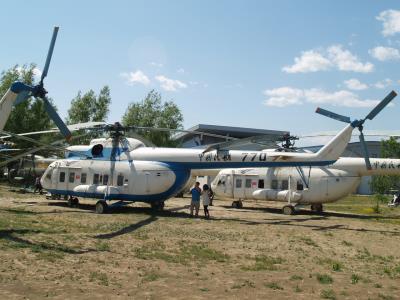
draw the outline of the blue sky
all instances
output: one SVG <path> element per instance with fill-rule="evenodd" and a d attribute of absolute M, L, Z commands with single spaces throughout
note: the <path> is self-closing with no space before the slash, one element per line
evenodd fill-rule
<path fill-rule="evenodd" d="M 130 102 L 139 101 L 153 88 L 162 93 L 164 101 L 174 99 L 184 114 L 186 128 L 201 123 L 284 130 L 299 134 L 340 129 L 344 124 L 314 114 L 317 105 L 355 118 L 365 116 L 374 104 L 392 90 L 399 90 L 400 42 L 400 9 L 398 1 L 294 1 L 62 1 L 9 1 L 2 3 L 2 16 L 0 20 L 0 35 L 3 40 L 0 53 L 0 71 L 18 64 L 35 62 L 40 70 L 43 66 L 54 24 L 59 25 L 60 29 L 48 77 L 45 83 L 61 114 L 65 116 L 71 100 L 78 92 L 93 89 L 98 92 L 105 83 L 111 87 L 112 101 L 109 122 L 120 120 Z M 399 130 L 398 119 L 400 108 L 400 97 L 374 120 L 366 125 L 367 129 L 382 130 Z"/>

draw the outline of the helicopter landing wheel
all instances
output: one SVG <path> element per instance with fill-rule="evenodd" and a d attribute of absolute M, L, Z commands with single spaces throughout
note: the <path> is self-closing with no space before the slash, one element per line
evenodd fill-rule
<path fill-rule="evenodd" d="M 238 209 L 243 208 L 243 202 L 240 200 L 236 200 L 238 201 L 233 201 L 231 205 L 233 208 L 237 208 Z"/>
<path fill-rule="evenodd" d="M 151 202 L 151 208 L 154 210 L 158 211 L 162 211 L 164 208 L 164 201 L 154 201 L 156 202 Z"/>
<path fill-rule="evenodd" d="M 98 214 L 103 214 L 107 212 L 108 206 L 106 202 L 107 201 L 101 200 L 100 200 L 96 203 L 95 212 Z"/>
<path fill-rule="evenodd" d="M 79 199 L 75 197 L 69 197 L 67 201 L 68 208 L 69 207 L 77 207 L 79 204 Z"/>
<path fill-rule="evenodd" d="M 287 205 L 283 207 L 282 210 L 283 214 L 286 215 L 293 215 L 295 212 L 295 210 L 293 206 L 291 205 Z"/>
<path fill-rule="evenodd" d="M 322 213 L 323 211 L 323 205 L 318 203 L 319 204 L 312 204 L 311 207 L 311 211 L 318 213 Z"/>

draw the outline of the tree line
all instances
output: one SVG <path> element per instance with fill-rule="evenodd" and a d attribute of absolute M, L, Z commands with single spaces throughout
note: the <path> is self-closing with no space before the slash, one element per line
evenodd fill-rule
<path fill-rule="evenodd" d="M 164 127 L 174 129 L 182 129 L 183 116 L 178 106 L 172 101 L 163 101 L 161 94 L 152 89 L 141 101 L 131 102 L 128 106 L 120 122 L 126 126 L 130 125 L 152 127 Z M 97 93 L 91 89 L 86 92 L 78 91 L 76 96 L 72 99 L 65 122 L 71 124 L 100 121 L 106 122 L 109 114 L 112 101 L 109 87 L 106 85 Z M 55 127 L 52 121 L 46 112 L 42 101 L 31 98 L 15 106 L 14 106 L 4 130 L 15 133 L 19 133 L 46 130 Z M 30 85 L 35 84 L 34 79 L 34 74 L 35 64 L 29 65 L 15 66 L 1 73 L 0 82 L 0 99 L 5 94 L 13 82 L 20 81 Z M 146 139 L 158 146 L 173 146 L 175 143 L 172 138 L 172 134 L 168 132 L 143 131 L 139 133 Z M 27 148 L 33 146 L 28 142 L 15 139 L 16 147 Z M 47 142 L 54 140 L 54 136 L 44 135 L 39 138 L 42 141 Z M 81 142 L 84 140 L 81 139 L 74 142 Z M 53 105 L 55 102 L 50 99 Z"/>

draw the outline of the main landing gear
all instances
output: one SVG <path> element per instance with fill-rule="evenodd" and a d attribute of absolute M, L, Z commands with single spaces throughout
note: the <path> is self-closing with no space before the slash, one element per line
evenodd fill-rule
<path fill-rule="evenodd" d="M 295 212 L 295 207 L 292 205 L 285 205 L 282 209 L 283 214 L 288 215 L 293 215 Z"/>
<path fill-rule="evenodd" d="M 237 209 L 243 208 L 243 204 L 242 200 L 236 200 L 238 201 L 233 201 L 231 205 L 233 208 L 239 208 Z"/>
<path fill-rule="evenodd" d="M 315 204 L 312 204 L 311 207 L 311 211 L 317 213 L 322 213 L 323 211 L 323 205 L 319 203 Z"/>
<path fill-rule="evenodd" d="M 100 200 L 96 203 L 95 212 L 98 214 L 102 214 L 106 213 L 108 209 L 108 205 L 105 200 Z"/>
<path fill-rule="evenodd" d="M 165 205 L 164 202 L 165 201 L 153 201 L 155 202 L 151 202 L 151 208 L 156 211 L 161 211 L 163 210 Z"/>

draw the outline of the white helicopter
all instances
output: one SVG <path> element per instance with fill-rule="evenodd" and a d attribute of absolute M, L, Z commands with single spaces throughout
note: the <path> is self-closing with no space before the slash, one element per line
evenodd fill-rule
<path fill-rule="evenodd" d="M 95 130 L 105 130 L 110 132 L 111 137 L 107 139 L 95 140 L 89 145 L 83 146 L 73 146 L 68 149 L 68 157 L 51 163 L 41 179 L 42 186 L 52 193 L 70 196 L 70 203 L 78 203 L 77 197 L 94 198 L 99 199 L 96 204 L 96 212 L 101 213 L 106 212 L 108 205 L 106 201 L 115 200 L 130 202 L 138 201 L 151 203 L 154 208 L 162 208 L 165 200 L 175 195 L 185 184 L 189 178 L 192 169 L 214 169 L 248 167 L 277 167 L 326 166 L 334 163 L 344 151 L 350 139 L 354 128 L 358 128 L 362 137 L 363 125 L 366 119 L 372 120 L 397 94 L 393 91 L 384 99 L 363 120 L 355 120 L 351 122 L 349 118 L 321 109 L 317 109 L 318 113 L 349 123 L 346 127 L 342 130 L 328 143 L 316 153 L 307 153 L 264 151 L 245 151 L 224 149 L 216 145 L 205 149 L 185 149 L 145 147 L 144 143 L 136 139 L 123 138 L 124 131 L 139 128 L 134 126 L 124 128 L 119 123 L 96 127 Z M 45 102 L 46 109 L 62 133 L 67 139 L 71 139 L 71 132 L 58 115 L 45 96 L 47 92 L 43 86 L 43 80 L 47 74 L 58 30 L 57 26 L 54 31 L 43 73 L 39 85 L 31 86 L 18 82 L 14 83 L 0 101 L 0 131 L 9 135 L 29 140 L 36 143 L 41 143 L 27 137 L 3 131 L 5 123 L 11 111 L 12 105 L 33 96 L 41 98 Z M 54 148 L 57 142 L 47 146 Z"/>
<path fill-rule="evenodd" d="M 319 213 L 323 211 L 323 204 L 337 201 L 342 198 L 355 191 L 361 181 L 361 176 L 382 175 L 400 175 L 400 159 L 371 159 L 372 168 L 367 170 L 364 158 L 341 157 L 333 164 L 329 166 L 308 168 L 301 167 L 265 168 L 253 168 L 249 169 L 243 168 L 221 170 L 211 184 L 212 189 L 217 196 L 222 199 L 233 199 L 232 206 L 238 208 L 243 208 L 242 200 L 252 200 L 275 201 L 285 203 L 282 209 L 283 213 L 289 215 L 294 214 L 297 209 L 306 205 L 311 205 L 311 210 Z"/>

